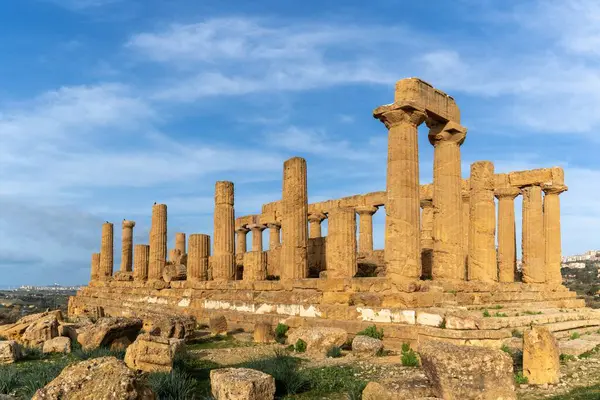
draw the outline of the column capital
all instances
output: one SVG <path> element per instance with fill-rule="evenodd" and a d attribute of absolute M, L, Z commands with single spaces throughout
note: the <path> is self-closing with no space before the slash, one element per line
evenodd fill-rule
<path fill-rule="evenodd" d="M 442 142 L 450 142 L 462 145 L 466 138 L 467 128 L 453 121 L 439 121 L 428 118 L 425 122 L 430 129 L 428 137 L 431 144 L 435 146 Z"/>
<path fill-rule="evenodd" d="M 125 218 L 122 222 L 122 228 L 133 228 L 135 225 L 135 221 L 125 220 Z"/>
<path fill-rule="evenodd" d="M 315 212 L 313 213 L 309 213 L 308 216 L 308 221 L 311 222 L 320 222 L 327 218 L 327 216 L 323 213 L 319 212 Z"/>
<path fill-rule="evenodd" d="M 416 127 L 426 120 L 426 116 L 425 109 L 411 102 L 406 102 L 404 103 L 396 103 L 380 106 L 373 111 L 373 116 L 377 119 L 384 123 L 384 124 L 388 129 L 396 125 L 405 124 L 411 125 Z"/>
<path fill-rule="evenodd" d="M 262 231 L 266 229 L 266 225 L 260 224 L 251 224 L 247 226 L 249 227 L 248 228 L 253 231 L 257 230 Z"/>
<path fill-rule="evenodd" d="M 499 199 L 509 199 L 511 200 L 517 197 L 521 192 L 521 190 L 515 187 L 507 187 L 503 188 L 499 188 L 495 189 L 494 194 L 495 197 Z"/>
<path fill-rule="evenodd" d="M 568 190 L 568 188 L 566 185 L 556 184 L 543 184 L 542 186 L 542 190 L 543 190 L 545 194 L 560 194 Z"/>
<path fill-rule="evenodd" d="M 238 233 L 246 233 L 250 231 L 250 229 L 246 226 L 248 225 L 245 225 L 235 228 L 235 232 Z"/>
<path fill-rule="evenodd" d="M 266 224 L 267 228 L 272 229 L 279 229 L 281 228 L 281 224 L 278 222 L 270 222 Z"/>
<path fill-rule="evenodd" d="M 433 207 L 433 201 L 430 199 L 424 199 L 420 201 L 420 207 L 423 208 L 429 208 Z"/>
<path fill-rule="evenodd" d="M 373 215 L 378 209 L 378 207 L 374 206 L 359 206 L 355 208 L 355 210 L 357 214 L 361 215 L 365 214 L 366 215 Z"/>

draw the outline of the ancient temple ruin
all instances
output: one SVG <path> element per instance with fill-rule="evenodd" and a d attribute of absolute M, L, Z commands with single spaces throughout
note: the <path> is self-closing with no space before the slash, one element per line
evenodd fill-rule
<path fill-rule="evenodd" d="M 472 163 L 468 180 L 461 179 L 461 148 L 468 130 L 460 124 L 460 111 L 453 98 L 417 78 L 398 80 L 393 103 L 376 108 L 372 114 L 388 129 L 387 183 L 384 191 L 308 204 L 306 160 L 296 157 L 283 163 L 282 199 L 263 205 L 260 214 L 235 217 L 233 182 L 217 182 L 215 188 L 214 231 L 211 235 L 200 233 L 176 234 L 176 248 L 167 250 L 167 205 L 154 204 L 149 244 L 132 244 L 133 221 L 123 221 L 121 271 L 113 272 L 113 223 L 103 224 L 100 252 L 92 255 L 90 284 L 69 300 L 69 313 L 120 316 L 152 314 L 192 314 L 201 322 L 217 314 L 225 315 L 231 326 L 251 329 L 256 322 L 285 323 L 290 326 L 315 325 L 344 327 L 351 335 L 373 324 L 384 328 L 387 346 L 433 338 L 460 343 L 496 346 L 532 323 L 546 326 L 558 336 L 568 336 L 571 331 L 597 330 L 600 323 L 595 313 L 561 283 L 560 194 L 566 190 L 562 168 L 556 167 L 497 174 L 490 160 Z M 429 129 L 429 140 L 434 148 L 433 184 L 419 183 L 418 126 L 424 122 Z M 522 201 L 522 271 L 516 269 L 515 200 Z M 385 241 L 383 250 L 374 250 L 372 217 L 377 212 L 385 212 Z M 269 229 L 268 250 L 263 251 L 263 230 Z M 327 218 L 328 235 L 323 238 L 320 224 Z M 502 308 L 502 312 L 483 312 Z M 250 232 L 252 247 L 247 247 Z"/>

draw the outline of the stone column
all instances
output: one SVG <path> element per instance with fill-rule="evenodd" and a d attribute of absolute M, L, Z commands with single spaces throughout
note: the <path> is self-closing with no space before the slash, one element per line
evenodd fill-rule
<path fill-rule="evenodd" d="M 152 219 L 150 233 L 148 279 L 151 280 L 161 280 L 164 267 L 166 263 L 167 255 L 167 208 L 166 204 L 154 204 L 152 210 Z"/>
<path fill-rule="evenodd" d="M 544 185 L 543 190 L 545 194 L 543 210 L 544 214 L 545 259 L 546 275 L 546 282 L 552 284 L 558 284 L 562 283 L 561 266 L 561 235 L 560 212 L 560 203 L 559 194 L 567 190 L 566 185 Z"/>
<path fill-rule="evenodd" d="M 260 252 L 263 251 L 262 238 L 262 233 L 265 228 L 266 230 L 266 226 L 261 224 L 253 224 L 248 226 L 252 232 L 252 251 L 256 252 Z"/>
<path fill-rule="evenodd" d="M 462 184 L 460 147 L 466 138 L 466 128 L 454 122 L 441 122 L 429 120 L 427 123 L 430 129 L 429 134 L 429 141 L 434 147 L 433 196 L 433 254 L 432 279 L 464 280 L 465 275 L 464 256 L 462 246 Z"/>
<path fill-rule="evenodd" d="M 145 281 L 148 279 L 149 261 L 149 252 L 150 248 L 149 245 L 141 244 L 137 244 L 134 248 L 134 280 L 139 281 Z"/>
<path fill-rule="evenodd" d="M 529 186 L 522 188 L 523 199 L 522 214 L 523 212 L 522 223 L 522 281 L 525 283 L 544 283 L 546 280 L 545 265 L 545 246 L 542 199 L 542 191 L 540 186 Z"/>
<path fill-rule="evenodd" d="M 100 259 L 98 279 L 103 280 L 108 280 L 112 278 L 113 271 L 114 255 L 113 253 L 114 249 L 113 239 L 114 235 L 113 228 L 113 223 L 105 222 L 102 227 L 102 235 L 101 244 Z"/>
<path fill-rule="evenodd" d="M 498 280 L 496 251 L 495 246 L 495 220 L 496 216 L 494 194 L 494 164 L 488 161 L 481 161 L 471 164 L 470 189 L 470 221 L 468 267 L 468 280 L 490 282 Z"/>
<path fill-rule="evenodd" d="M 92 253 L 91 260 L 91 281 L 97 281 L 99 277 L 100 256 L 100 253 Z"/>
<path fill-rule="evenodd" d="M 373 247 L 373 223 L 372 221 L 373 215 L 377 210 L 379 208 L 372 206 L 362 206 L 354 209 L 359 216 L 359 253 L 372 253 L 374 248 Z"/>
<path fill-rule="evenodd" d="M 250 230 L 245 225 L 235 229 L 236 237 L 236 254 L 244 254 L 247 250 L 247 234 Z"/>
<path fill-rule="evenodd" d="M 255 281 L 266 280 L 267 272 L 267 256 L 265 252 L 259 251 L 252 251 L 244 254 L 244 266 L 243 281 Z"/>
<path fill-rule="evenodd" d="M 386 185 L 387 197 L 385 208 L 386 213 L 385 234 L 385 260 L 387 268 L 387 276 L 393 281 L 409 278 L 418 279 L 421 275 L 420 216 L 420 198 L 418 144 L 417 136 L 418 132 L 418 127 L 425 119 L 425 113 L 423 109 L 419 109 L 412 105 L 395 103 L 377 108 L 374 112 L 374 117 L 383 122 L 389 130 L 388 139 L 388 156 Z"/>
<path fill-rule="evenodd" d="M 326 255 L 327 275 L 327 279 L 336 278 L 353 278 L 357 271 L 357 265 L 356 252 L 357 248 L 356 239 L 356 211 L 352 208 L 343 207 L 330 210 L 328 217 L 328 229 Z"/>
<path fill-rule="evenodd" d="M 218 181 L 215 187 L 214 233 L 213 273 L 213 280 L 235 280 L 235 257 L 234 253 L 235 247 L 234 233 L 235 229 L 234 202 L 234 186 L 232 182 L 224 181 Z"/>
<path fill-rule="evenodd" d="M 309 238 L 318 238 L 322 237 L 321 224 L 323 220 L 327 218 L 325 214 L 317 212 L 318 213 L 311 213 L 308 215 L 309 227 Z"/>
<path fill-rule="evenodd" d="M 269 249 L 272 250 L 279 246 L 280 246 L 280 234 L 281 224 L 277 223 L 278 222 L 274 222 L 272 223 L 268 223 L 267 226 L 269 229 Z"/>
<path fill-rule="evenodd" d="M 186 252 L 186 234 L 181 232 L 179 232 L 175 234 L 175 249 L 178 249 L 181 253 L 182 255 L 187 253 Z"/>
<path fill-rule="evenodd" d="M 208 271 L 210 247 L 210 236 L 205 234 L 191 234 L 189 238 L 187 268 L 187 279 L 193 281 L 206 281 L 208 278 Z"/>
<path fill-rule="evenodd" d="M 463 256 L 465 272 L 465 279 L 467 279 L 467 273 L 466 273 L 468 262 L 469 243 L 470 215 L 470 186 L 468 181 L 463 181 L 462 202 L 462 216 L 463 220 L 462 233 L 462 242 Z M 468 182 L 465 186 L 464 182 Z"/>
<path fill-rule="evenodd" d="M 120 270 L 123 272 L 131 272 L 133 265 L 133 228 L 135 225 L 135 221 L 122 220 L 122 248 L 121 265 Z"/>
<path fill-rule="evenodd" d="M 433 204 L 432 200 L 425 199 L 420 202 L 422 210 L 421 219 L 421 248 L 422 270 L 422 277 L 427 278 L 432 278 L 433 252 L 433 239 L 432 235 L 433 229 Z"/>
<path fill-rule="evenodd" d="M 281 280 L 302 279 L 308 277 L 308 267 L 307 250 L 308 232 L 307 219 L 308 211 L 307 188 L 307 175 L 306 162 L 303 158 L 295 157 L 284 162 L 282 203 L 282 222 L 281 276 Z"/>
<path fill-rule="evenodd" d="M 514 200 L 516 196 L 520 194 L 520 190 L 512 187 L 500 188 L 495 190 L 495 196 L 498 200 L 498 258 L 499 282 L 514 282 L 516 271 L 516 242 L 515 219 Z"/>

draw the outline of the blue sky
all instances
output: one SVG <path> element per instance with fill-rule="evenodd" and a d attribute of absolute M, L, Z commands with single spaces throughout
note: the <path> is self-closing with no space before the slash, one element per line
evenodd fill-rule
<path fill-rule="evenodd" d="M 296 155 L 308 159 L 309 197 L 313 201 L 385 189 L 386 128 L 372 117 L 373 108 L 393 101 L 394 81 L 405 77 L 418 76 L 455 97 L 469 132 L 462 149 L 464 177 L 475 160 L 492 160 L 499 172 L 559 165 L 564 168 L 569 191 L 562 195 L 563 254 L 573 254 L 600 247 L 600 138 L 600 4 L 594 0 L 485 1 L 465 0 L 430 3 L 392 0 L 327 2 L 143 0 L 7 0 L 0 4 L 0 285 L 88 282 L 90 253 L 99 249 L 101 222 L 115 222 L 115 265 L 119 264 L 121 219 L 137 220 L 134 236 L 136 243 L 147 243 L 151 207 L 154 201 L 168 203 L 170 242 L 176 231 L 212 233 L 213 188 L 216 180 L 235 181 L 237 215 L 259 212 L 260 204 L 280 198 L 282 161 Z M 422 126 L 420 144 L 421 182 L 431 182 L 433 152 Z M 383 209 L 375 215 L 375 246 L 381 248 L 383 240 Z"/>

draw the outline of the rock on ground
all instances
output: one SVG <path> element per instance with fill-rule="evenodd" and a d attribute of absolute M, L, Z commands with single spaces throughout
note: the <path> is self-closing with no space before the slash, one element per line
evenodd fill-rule
<path fill-rule="evenodd" d="M 102 357 L 81 362 L 67 366 L 56 378 L 43 388 L 38 390 L 31 400 L 66 400 L 70 399 L 93 400 L 155 400 L 155 394 L 141 382 L 137 380 L 136 374 L 132 371 L 121 361 L 114 357 Z"/>
<path fill-rule="evenodd" d="M 334 346 L 340 347 L 347 341 L 347 335 L 346 331 L 340 328 L 324 327 L 299 327 L 289 334 L 286 343 L 294 345 L 301 338 L 307 345 L 307 351 L 310 352 L 325 353 Z"/>
<path fill-rule="evenodd" d="M 356 335 L 352 342 L 352 352 L 358 355 L 366 355 L 373 356 L 383 349 L 384 346 L 382 341 L 378 339 L 367 336 L 361 335 Z"/>
<path fill-rule="evenodd" d="M 130 341 L 134 341 L 142 327 L 142 320 L 133 318 L 124 318 L 106 317 L 98 319 L 95 324 L 82 327 L 79 331 L 77 338 L 83 349 L 94 349 L 100 347 L 110 347 L 113 341 L 126 336 Z"/>
<path fill-rule="evenodd" d="M 55 337 L 55 338 L 45 341 L 43 345 L 43 353 L 71 353 L 71 340 L 67 337 Z"/>
<path fill-rule="evenodd" d="M 412 400 L 435 399 L 437 398 L 433 396 L 433 392 L 428 382 L 426 381 L 408 382 L 395 382 L 391 381 L 379 382 L 369 382 L 362 392 L 362 400 Z"/>
<path fill-rule="evenodd" d="M 489 348 L 469 346 L 460 346 L 438 341 L 429 341 L 419 346 L 422 367 L 430 381 L 436 396 L 446 399 L 510 400 L 516 399 L 513 380 L 513 362 L 511 357 L 503 351 Z"/>
<path fill-rule="evenodd" d="M 211 317 L 209 320 L 209 328 L 212 334 L 217 335 L 226 335 L 228 331 L 228 327 L 226 318 L 222 315 L 220 315 L 215 317 Z"/>
<path fill-rule="evenodd" d="M 557 383 L 559 380 L 560 369 L 559 350 L 557 340 L 547 328 L 539 327 L 534 327 L 524 332 L 523 343 L 523 375 L 528 378 L 528 383 L 533 384 Z"/>
<path fill-rule="evenodd" d="M 0 364 L 6 364 L 13 363 L 18 360 L 21 356 L 21 350 L 19 344 L 13 340 L 7 341 L 0 341 Z"/>
<path fill-rule="evenodd" d="M 245 368 L 224 368 L 210 371 L 210 375 L 211 391 L 216 400 L 270 400 L 274 399 L 275 389 L 275 379 L 270 375 L 256 370 Z"/>
<path fill-rule="evenodd" d="M 3 326 L 0 329 L 0 335 L 7 338 L 29 346 L 40 346 L 44 341 L 52 338 L 58 336 L 58 324 L 63 318 L 60 310 L 46 312 L 29 315 L 19 319 L 16 323 Z"/>
<path fill-rule="evenodd" d="M 166 338 L 151 335 L 146 333 L 139 335 L 137 339 L 128 347 L 125 356 L 125 364 L 132 369 L 147 372 L 171 372 L 173 365 L 173 361 L 178 354 L 184 351 L 184 341 L 180 339 Z"/>
<path fill-rule="evenodd" d="M 167 338 L 186 339 L 192 335 L 196 326 L 196 319 L 192 316 L 178 316 L 151 315 L 143 317 L 143 330 L 154 336 L 159 336 Z"/>
<path fill-rule="evenodd" d="M 270 343 L 274 342 L 274 334 L 270 323 L 266 322 L 259 322 L 255 324 L 253 334 L 253 339 L 255 343 Z"/>

